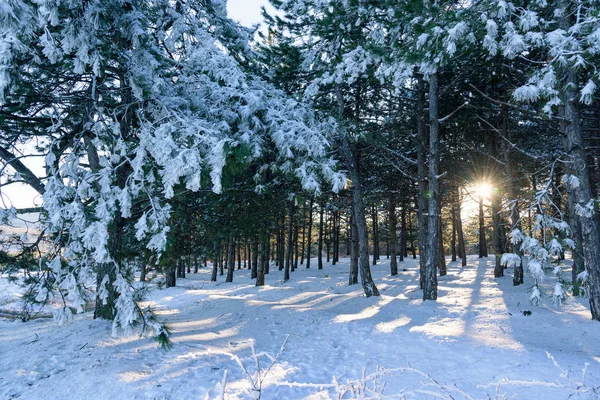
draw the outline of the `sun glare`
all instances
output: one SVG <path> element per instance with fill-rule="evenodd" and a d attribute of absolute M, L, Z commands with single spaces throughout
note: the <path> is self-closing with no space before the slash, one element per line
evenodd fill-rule
<path fill-rule="evenodd" d="M 490 197 L 492 193 L 492 186 L 487 182 L 481 182 L 477 184 L 476 188 L 476 192 L 479 197 L 486 199 L 490 198 Z"/>

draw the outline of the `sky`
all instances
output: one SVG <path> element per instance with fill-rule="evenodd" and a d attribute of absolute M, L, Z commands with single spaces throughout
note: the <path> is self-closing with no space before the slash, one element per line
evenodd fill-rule
<path fill-rule="evenodd" d="M 228 0 L 227 6 L 229 17 L 241 23 L 241 24 L 249 27 L 262 21 L 261 8 L 263 6 L 267 7 L 267 10 L 273 10 L 268 1 L 269 0 Z"/>

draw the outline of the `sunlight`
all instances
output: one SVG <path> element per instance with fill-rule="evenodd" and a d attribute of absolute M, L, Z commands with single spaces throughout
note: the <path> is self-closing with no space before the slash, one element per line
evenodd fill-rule
<path fill-rule="evenodd" d="M 479 182 L 475 187 L 475 190 L 479 198 L 488 199 L 491 197 L 493 188 L 492 189 L 492 185 L 488 182 Z"/>

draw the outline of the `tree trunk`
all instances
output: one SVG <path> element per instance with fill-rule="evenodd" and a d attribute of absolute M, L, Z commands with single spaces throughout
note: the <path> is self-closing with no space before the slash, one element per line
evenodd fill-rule
<path fill-rule="evenodd" d="M 299 227 L 296 225 L 294 228 L 294 260 L 292 272 L 298 268 L 299 252 L 298 242 L 299 240 Z"/>
<path fill-rule="evenodd" d="M 428 141 L 426 132 L 424 108 L 425 106 L 425 86 L 422 74 L 416 74 L 417 82 L 417 104 L 416 108 L 417 126 L 417 166 L 418 188 L 417 204 L 418 206 L 418 238 L 419 260 L 419 276 L 421 290 L 425 285 L 425 271 L 427 248 L 427 211 L 428 207 L 427 198 L 426 157 L 426 148 Z"/>
<path fill-rule="evenodd" d="M 522 230 L 520 219 L 520 214 L 514 188 L 514 180 L 512 168 L 512 161 L 510 155 L 510 147 L 504 140 L 502 146 L 505 166 L 506 186 L 507 196 L 511 202 L 510 209 L 510 221 L 511 231 L 516 230 L 514 229 Z M 522 253 L 520 250 L 519 245 L 512 245 L 512 252 L 519 255 L 521 259 L 521 263 L 514 267 L 513 280 L 513 285 L 516 286 L 524 283 L 524 274 L 522 260 Z M 511 139 L 509 125 L 509 113 L 507 108 L 503 108 L 503 135 L 509 140 Z"/>
<path fill-rule="evenodd" d="M 397 240 L 396 233 L 397 225 L 395 205 L 394 193 L 390 190 L 388 200 L 388 210 L 389 232 L 389 238 L 388 242 L 390 246 L 390 251 L 391 255 L 390 266 L 391 275 L 393 276 L 398 275 L 397 254 L 396 242 Z"/>
<path fill-rule="evenodd" d="M 377 217 L 376 210 L 375 206 L 372 206 L 372 229 L 373 235 L 372 233 L 373 241 L 373 259 L 372 264 L 376 266 L 378 258 L 377 255 Z"/>
<path fill-rule="evenodd" d="M 578 98 L 578 83 L 576 73 L 573 67 L 561 72 L 565 81 L 564 89 L 564 119 L 561 127 L 565 137 L 566 151 L 571 159 L 570 169 L 579 181 L 579 186 L 567 185 L 568 193 L 572 198 L 576 211 L 575 216 L 578 220 L 582 235 L 582 249 L 586 268 L 589 275 L 588 283 L 590 308 L 592 319 L 600 321 L 600 226 L 594 202 L 595 198 L 591 187 L 585 149 Z M 568 29 L 572 3 L 567 0 L 559 0 L 560 7 L 564 9 L 561 19 L 561 27 Z"/>
<path fill-rule="evenodd" d="M 218 255 L 218 244 L 215 240 L 214 246 L 213 265 L 211 277 L 211 282 L 215 282 L 217 281 Z"/>
<path fill-rule="evenodd" d="M 438 244 L 439 206 L 439 136 L 438 95 L 439 91 L 438 84 L 438 75 L 436 71 L 429 76 L 429 113 L 430 121 L 429 144 L 429 155 L 428 159 L 429 163 L 428 184 L 428 232 L 424 281 L 423 290 L 423 300 L 437 300 L 437 282 L 436 265 Z"/>
<path fill-rule="evenodd" d="M 445 259 L 445 253 L 443 241 L 443 229 L 441 213 L 440 211 L 439 221 L 438 234 L 438 254 L 437 263 L 439 271 L 439 276 L 443 276 L 447 275 L 447 271 Z"/>
<path fill-rule="evenodd" d="M 309 205 L 309 212 L 308 233 L 307 251 L 306 256 L 306 269 L 310 268 L 311 260 L 311 256 L 312 234 L 312 226 L 313 204 L 313 199 L 311 198 Z"/>
<path fill-rule="evenodd" d="M 502 235 L 503 231 L 502 226 L 503 222 L 501 216 L 501 199 L 500 192 L 496 190 L 492 191 L 491 205 L 493 232 L 493 242 L 495 257 L 494 277 L 497 278 L 504 276 L 504 268 L 501 264 L 501 257 L 505 250 L 502 244 Z"/>
<path fill-rule="evenodd" d="M 254 241 L 253 243 L 251 267 L 251 279 L 253 279 L 257 277 L 257 272 L 259 256 L 259 245 L 258 240 L 259 242 L 258 236 Z"/>
<path fill-rule="evenodd" d="M 319 206 L 320 211 L 319 212 L 319 228 L 318 249 L 318 270 L 323 269 L 323 261 L 322 257 L 323 243 L 323 226 L 324 222 L 323 213 L 323 205 L 322 202 Z"/>
<path fill-rule="evenodd" d="M 285 265 L 284 276 L 284 280 L 286 281 L 290 279 L 290 269 L 292 261 L 292 249 L 293 237 L 292 239 L 293 231 L 293 223 L 294 203 L 294 199 L 290 200 L 289 211 L 288 231 L 287 248 L 287 252 Z"/>
<path fill-rule="evenodd" d="M 227 261 L 228 259 L 227 268 L 227 274 L 225 283 L 226 282 L 233 282 L 233 275 L 235 267 L 235 260 L 234 256 L 235 252 L 235 246 L 234 242 L 233 235 L 230 234 L 228 240 L 228 250 Z"/>
<path fill-rule="evenodd" d="M 177 269 L 177 265 L 172 261 L 174 260 L 169 260 L 169 265 L 165 274 L 165 284 L 166 288 L 175 287 L 176 285 Z"/>
<path fill-rule="evenodd" d="M 260 237 L 260 239 L 258 238 L 255 246 L 256 252 L 255 259 L 261 262 L 257 264 L 253 264 L 253 274 L 255 270 L 256 272 L 255 274 L 256 282 L 255 286 L 264 286 L 265 282 L 265 259 L 267 259 L 266 254 L 268 244 L 264 238 L 265 237 Z M 260 246 L 259 248 L 258 241 L 260 241 Z"/>
<path fill-rule="evenodd" d="M 407 221 L 406 219 L 407 215 L 406 208 L 406 203 L 402 204 L 401 217 L 401 233 L 400 242 L 399 261 L 404 261 L 404 257 L 408 257 L 407 248 L 408 248 L 407 243 Z M 393 236 L 391 236 L 390 239 L 392 241 Z"/>
<path fill-rule="evenodd" d="M 486 234 L 485 222 L 484 215 L 484 203 L 483 205 L 484 200 L 482 194 L 479 197 L 479 258 L 488 257 L 487 247 Z"/>
<path fill-rule="evenodd" d="M 349 177 L 352 183 L 353 206 L 356 223 L 359 246 L 359 268 L 363 289 L 367 297 L 374 296 L 378 296 L 379 292 L 372 278 L 369 262 L 368 230 L 366 222 L 365 210 L 363 201 L 362 188 L 357 163 L 352 152 L 348 138 L 344 135 L 341 142 L 343 156 L 348 172 Z"/>
<path fill-rule="evenodd" d="M 304 202 L 303 210 L 302 215 L 302 238 L 301 242 L 300 261 L 300 265 L 304 264 L 305 249 L 306 233 L 306 202 Z"/>
<path fill-rule="evenodd" d="M 456 202 L 452 200 L 451 211 L 451 220 L 452 228 L 451 226 L 452 231 L 451 238 L 451 261 L 453 262 L 457 261 L 457 253 L 456 232 L 457 228 L 456 219 Z"/>
<path fill-rule="evenodd" d="M 462 224 L 461 205 L 461 194 L 460 189 L 457 185 L 456 190 L 456 217 L 457 239 L 458 243 L 457 254 L 461 259 L 461 264 L 463 267 L 467 265 L 467 260 L 466 249 L 463 230 Z"/>
<path fill-rule="evenodd" d="M 349 285 L 358 284 L 358 275 L 359 267 L 358 269 L 359 261 L 359 245 L 356 225 L 355 222 L 354 211 L 352 210 L 350 225 L 351 229 L 351 249 L 350 262 L 349 281 Z"/>

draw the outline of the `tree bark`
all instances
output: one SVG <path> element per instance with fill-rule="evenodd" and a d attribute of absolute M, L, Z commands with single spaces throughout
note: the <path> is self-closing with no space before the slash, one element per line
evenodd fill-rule
<path fill-rule="evenodd" d="M 284 276 L 284 280 L 286 281 L 290 279 L 290 268 L 292 260 L 292 245 L 293 241 L 292 237 L 293 233 L 293 223 L 294 203 L 294 199 L 290 200 L 289 210 L 288 231 L 287 248 L 287 252 L 285 265 Z"/>
<path fill-rule="evenodd" d="M 318 256 L 317 254 L 318 262 L 318 270 L 323 269 L 323 259 L 322 255 L 323 247 L 323 226 L 324 222 L 323 213 L 323 206 L 322 202 L 319 206 L 319 228 L 318 249 Z"/>
<path fill-rule="evenodd" d="M 343 135 L 341 142 L 342 153 L 352 185 L 353 202 L 353 206 L 356 223 L 359 246 L 359 269 L 361 276 L 361 281 L 366 297 L 378 296 L 379 292 L 372 278 L 369 262 L 368 230 L 366 220 L 362 191 L 358 166 L 353 154 L 347 137 Z"/>
<path fill-rule="evenodd" d="M 235 267 L 235 257 L 234 259 L 235 251 L 235 246 L 234 242 L 233 235 L 229 234 L 228 245 L 228 254 L 227 258 L 228 262 L 227 265 L 227 269 L 226 282 L 233 282 L 233 275 Z"/>
<path fill-rule="evenodd" d="M 479 258 L 488 257 L 487 247 L 486 234 L 485 222 L 484 215 L 484 200 L 482 194 L 479 197 Z"/>
<path fill-rule="evenodd" d="M 306 256 L 306 269 L 310 268 L 311 260 L 311 256 L 312 234 L 312 226 L 313 204 L 313 199 L 311 198 L 309 205 L 309 212 L 308 233 L 307 251 Z"/>
<path fill-rule="evenodd" d="M 422 74 L 416 74 L 417 82 L 417 104 L 416 108 L 417 130 L 417 166 L 418 188 L 417 204 L 418 206 L 418 238 L 419 260 L 419 276 L 421 290 L 425 285 L 425 271 L 427 248 L 427 211 L 428 207 L 427 198 L 426 157 L 426 148 L 428 140 L 426 132 L 424 107 L 425 109 L 425 84 Z"/>
<path fill-rule="evenodd" d="M 439 209 L 439 136 L 440 125 L 439 123 L 438 100 L 439 93 L 438 82 L 438 75 L 436 71 L 429 76 L 429 115 L 430 119 L 429 148 L 428 199 L 428 232 L 424 281 L 423 290 L 423 300 L 437 300 L 437 280 L 436 267 L 438 243 Z"/>
<path fill-rule="evenodd" d="M 357 284 L 358 280 L 359 268 L 358 269 L 359 261 L 358 262 L 359 255 L 359 246 L 358 239 L 357 230 L 355 222 L 354 212 L 352 209 L 351 222 L 351 249 L 350 262 L 349 281 L 349 285 Z"/>
<path fill-rule="evenodd" d="M 589 275 L 588 283 L 590 308 L 592 319 L 600 321 L 600 225 L 594 201 L 594 195 L 591 187 L 581 123 L 581 116 L 578 101 L 578 81 L 575 70 L 571 67 L 559 73 L 564 81 L 564 117 L 562 127 L 565 138 L 566 152 L 571 158 L 570 168 L 573 174 L 579 181 L 579 186 L 567 185 L 568 193 L 572 198 L 576 211 L 575 216 L 578 220 L 582 235 L 582 250 L 585 262 L 585 266 Z M 563 29 L 570 27 L 569 20 L 573 4 L 567 0 L 558 0 L 559 5 L 563 10 L 560 24 Z"/>
<path fill-rule="evenodd" d="M 388 205 L 389 236 L 390 253 L 391 253 L 390 267 L 391 275 L 393 276 L 398 275 L 397 252 L 396 243 L 397 239 L 396 235 L 397 223 L 395 205 L 394 193 L 390 190 L 389 192 Z"/>
<path fill-rule="evenodd" d="M 211 282 L 216 282 L 217 280 L 218 258 L 218 244 L 215 240 L 214 246 L 213 265 L 211 277 Z"/>
<path fill-rule="evenodd" d="M 492 190 L 491 206 L 493 230 L 493 242 L 495 257 L 494 277 L 497 278 L 504 276 L 504 268 L 501 264 L 501 257 L 505 250 L 503 247 L 503 239 L 502 241 L 503 230 L 502 226 L 503 222 L 501 216 L 501 196 L 499 190 Z"/>

